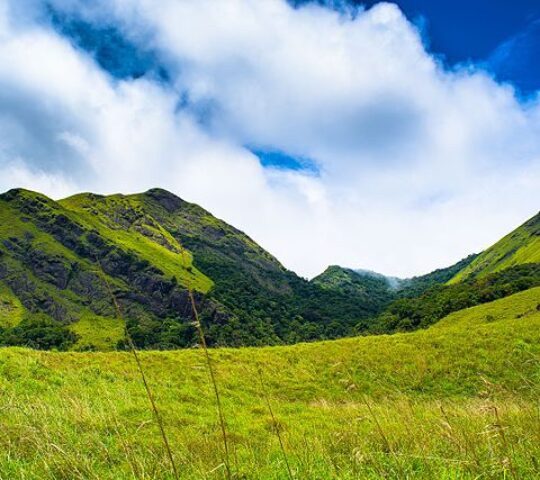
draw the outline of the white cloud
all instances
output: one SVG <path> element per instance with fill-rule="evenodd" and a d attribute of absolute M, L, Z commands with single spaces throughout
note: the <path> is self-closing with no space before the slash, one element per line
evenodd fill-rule
<path fill-rule="evenodd" d="M 14 2 L 0 2 L 0 163 L 2 170 L 1 188 L 24 185 L 58 197 L 77 190 L 131 192 L 159 185 L 203 206 L 249 233 L 291 268 L 305 275 L 315 275 L 331 262 L 401 275 L 420 273 L 448 264 L 484 247 L 537 211 L 540 198 L 540 110 L 537 103 L 520 104 L 509 86 L 499 85 L 479 70 L 448 71 L 425 52 L 418 32 L 393 4 L 380 4 L 369 10 L 342 14 L 314 5 L 295 10 L 282 0 L 177 1 L 117 0 L 89 4 L 75 0 L 55 0 L 56 7 L 98 22 L 115 22 L 129 38 L 161 51 L 173 76 L 173 89 L 148 79 L 114 81 L 86 55 L 48 27 L 38 25 L 29 11 L 13 10 Z M 272 148 L 311 158 L 320 168 L 320 175 L 263 168 L 244 145 Z M 187 94 L 191 104 L 182 110 L 177 108 L 180 93 Z M 26 0 L 37 13 L 39 1 Z"/>

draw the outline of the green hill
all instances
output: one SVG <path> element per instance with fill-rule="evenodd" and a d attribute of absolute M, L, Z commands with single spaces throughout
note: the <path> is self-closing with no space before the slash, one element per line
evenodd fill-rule
<path fill-rule="evenodd" d="M 327 268 L 324 272 L 312 279 L 312 283 L 330 291 L 343 292 L 356 301 L 360 301 L 373 306 L 373 311 L 380 311 L 386 307 L 395 296 L 396 290 L 389 279 L 381 275 L 370 272 L 359 272 L 355 270 L 334 265 Z"/>
<path fill-rule="evenodd" d="M 497 272 L 510 267 L 530 263 L 540 263 L 540 213 L 529 220 L 495 244 L 483 252 L 471 263 L 458 273 L 451 279 L 450 283 L 456 283 L 471 277 L 481 278 L 491 273 Z"/>
<path fill-rule="evenodd" d="M 365 337 L 280 347 L 211 350 L 228 433 L 229 458 L 234 478 L 273 480 L 289 478 L 274 427 L 278 426 L 293 476 L 298 479 L 531 479 L 540 477 L 540 439 L 538 401 L 540 390 L 540 288 L 534 288 L 491 303 L 453 313 L 431 328 L 411 333 Z M 2 427 L 0 434 L 0 479 L 166 479 L 173 478 L 133 357 L 127 352 L 95 353 L 58 353 L 11 348 L 0 349 L 0 372 Z M 212 392 L 205 369 L 204 354 L 198 349 L 172 352 L 141 352 L 140 357 L 160 411 L 181 479 L 225 479 L 222 446 Z M 275 420 L 270 415 L 267 402 L 271 405 Z"/>
<path fill-rule="evenodd" d="M 101 196 L 89 193 L 81 194 L 56 202 L 38 193 L 17 189 L 0 195 L 0 344 L 31 346 L 37 348 L 111 349 L 124 344 L 124 325 L 116 319 L 104 274 L 123 310 L 129 332 L 138 347 L 155 349 L 189 347 L 197 342 L 186 288 L 194 289 L 209 344 L 234 346 L 279 344 L 351 335 L 358 320 L 378 314 L 380 305 L 341 292 L 324 289 L 290 272 L 245 234 L 215 217 L 197 205 L 191 204 L 164 190 L 154 189 L 142 194 Z"/>
<path fill-rule="evenodd" d="M 428 289 L 415 296 L 401 296 L 396 299 L 376 318 L 369 321 L 366 329 L 365 323 L 361 322 L 358 331 L 374 333 L 389 333 L 414 330 L 420 328 L 425 328 L 437 322 L 450 313 L 503 298 L 518 292 L 540 286 L 540 263 L 529 263 L 512 267 L 478 278 L 470 277 L 461 282 L 449 284 L 434 284 Z"/>
<path fill-rule="evenodd" d="M 373 302 L 376 306 L 376 310 L 383 308 L 393 300 L 405 297 L 417 297 L 436 285 L 441 285 L 447 282 L 472 262 L 478 255 L 472 254 L 452 266 L 435 270 L 427 274 L 408 278 L 389 277 L 372 271 L 352 269 L 335 265 L 329 266 L 324 272 L 312 279 L 312 282 L 326 289 L 344 292 L 356 299 L 366 302 Z"/>

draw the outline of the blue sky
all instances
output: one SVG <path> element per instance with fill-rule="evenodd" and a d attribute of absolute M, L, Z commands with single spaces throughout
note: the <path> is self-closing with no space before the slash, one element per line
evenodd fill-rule
<path fill-rule="evenodd" d="M 540 2 L 533 0 L 517 0 L 510 2 L 506 0 L 459 0 L 451 1 L 403 0 L 397 2 L 406 15 L 425 29 L 425 37 L 430 51 L 441 56 L 448 65 L 470 62 L 481 64 L 501 80 L 510 82 L 527 94 L 534 92 L 540 88 L 540 28 Z M 361 2 L 369 7 L 376 2 Z"/>
<path fill-rule="evenodd" d="M 290 3 L 284 0 L 93 0 L 0 0 L 0 190 L 20 186 L 36 189 L 57 198 L 83 190 L 103 193 L 141 191 L 158 185 L 199 204 L 248 233 L 292 269 L 309 278 L 333 263 L 402 276 L 423 273 L 452 263 L 472 252 L 481 250 L 538 211 L 540 200 L 539 6 L 532 2 L 438 2 L 419 0 L 355 5 L 341 1 Z"/>
<path fill-rule="evenodd" d="M 506 0 L 464 0 L 444 1 L 422 0 L 397 0 L 396 2 L 407 17 L 421 27 L 428 50 L 440 56 L 446 64 L 453 65 L 470 62 L 482 64 L 500 79 L 511 82 L 527 94 L 536 91 L 540 86 L 540 62 L 537 61 L 540 54 L 540 2 L 533 0 L 517 0 L 510 2 Z M 368 8 L 379 2 L 372 0 L 347 1 L 347 3 Z M 310 2 L 301 0 L 294 3 L 300 5 Z"/>
<path fill-rule="evenodd" d="M 472 60 L 479 61 L 487 59 L 497 47 L 515 36 L 527 31 L 530 25 L 540 18 L 540 3 L 534 0 L 515 0 L 511 2 L 504 0 L 455 0 L 451 2 L 423 0 L 400 0 L 396 2 L 410 20 L 424 19 L 420 23 L 425 24 L 430 50 L 434 52 L 444 54 L 449 63 L 455 63 Z M 370 1 L 353 2 L 370 7 L 378 2 Z"/>

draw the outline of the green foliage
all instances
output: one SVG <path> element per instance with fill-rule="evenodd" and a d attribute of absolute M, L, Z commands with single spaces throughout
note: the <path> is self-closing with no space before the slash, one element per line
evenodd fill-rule
<path fill-rule="evenodd" d="M 472 254 L 453 265 L 447 268 L 439 269 L 425 275 L 413 277 L 402 281 L 397 292 L 396 293 L 398 298 L 411 297 L 416 297 L 421 295 L 434 286 L 446 283 L 452 279 L 456 274 L 464 269 L 474 261 L 479 256 L 476 254 Z"/>
<path fill-rule="evenodd" d="M 347 294 L 349 302 L 355 302 L 363 304 L 367 310 L 373 313 L 384 311 L 392 301 L 402 298 L 412 298 L 419 297 L 427 291 L 445 283 L 461 270 L 471 263 L 477 255 L 470 256 L 447 268 L 437 270 L 425 275 L 405 279 L 391 278 L 371 272 L 358 271 L 337 266 L 329 266 L 325 272 L 311 280 L 313 283 L 326 289 Z M 359 328 L 370 328 L 371 320 L 360 321 Z"/>
<path fill-rule="evenodd" d="M 0 329 L 0 345 L 5 346 L 22 346 L 42 350 L 49 350 L 53 349 L 62 350 L 66 350 L 73 346 L 79 337 L 64 326 L 45 317 L 38 317 L 31 320 L 24 320 L 16 326 L 4 329 Z"/>
<path fill-rule="evenodd" d="M 90 312 L 85 314 L 75 323 L 69 325 L 69 329 L 76 334 L 78 341 L 73 345 L 73 349 L 82 351 L 89 350 L 95 350 L 106 351 L 115 349 L 119 342 L 124 339 L 124 333 L 125 325 L 122 320 L 114 318 L 100 317 Z"/>
<path fill-rule="evenodd" d="M 350 269 L 337 266 L 329 266 L 323 273 L 313 279 L 311 282 L 328 290 L 338 291 L 344 293 L 349 296 L 349 301 L 361 302 L 368 306 L 371 311 L 381 311 L 389 302 L 395 298 L 397 285 L 393 285 L 392 281 L 382 275 L 375 274 L 368 272 L 360 272 Z"/>
<path fill-rule="evenodd" d="M 493 301 L 536 286 L 540 285 L 540 263 L 519 265 L 476 279 L 472 278 L 464 282 L 447 285 L 436 285 L 418 297 L 408 298 L 402 298 L 395 301 L 368 327 L 368 331 L 374 333 L 390 333 L 398 331 L 407 331 L 426 327 L 433 324 L 450 313 L 477 305 Z M 360 323 L 359 330 L 365 330 L 364 325 Z"/>
<path fill-rule="evenodd" d="M 238 346 L 278 344 L 336 338 L 350 335 L 359 319 L 368 318 L 379 312 L 382 306 L 379 302 L 366 298 L 354 297 L 343 291 L 328 289 L 300 278 L 294 274 L 277 268 L 255 269 L 253 265 L 247 262 L 240 263 L 213 249 L 202 239 L 198 240 L 190 239 L 185 242 L 195 254 L 195 264 L 203 271 L 207 272 L 215 281 L 215 287 L 210 294 L 210 298 L 215 298 L 230 311 L 235 317 L 220 317 L 220 321 L 211 321 L 203 314 L 203 320 L 210 345 L 227 345 Z"/>

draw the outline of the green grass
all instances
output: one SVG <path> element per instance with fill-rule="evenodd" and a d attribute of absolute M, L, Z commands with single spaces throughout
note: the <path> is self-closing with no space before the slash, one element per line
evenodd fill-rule
<path fill-rule="evenodd" d="M 430 329 L 407 334 L 357 338 L 284 347 L 212 350 L 226 418 L 234 479 L 287 479 L 287 472 L 259 381 L 258 368 L 262 368 L 266 387 L 296 479 L 540 479 L 540 310 L 540 287 L 482 306 L 454 313 Z M 0 433 L 0 479 L 165 479 L 173 477 L 132 356 L 128 353 L 57 353 L 8 348 L 0 350 L 0 407 L 2 422 Z M 202 350 L 139 353 L 162 416 L 183 479 L 225 479 L 220 432 Z"/>
<path fill-rule="evenodd" d="M 8 287 L 0 282 L 0 327 L 6 328 L 18 325 L 22 320 L 24 313 L 24 308 L 19 300 Z"/>
<path fill-rule="evenodd" d="M 30 221 L 25 222 L 21 218 L 21 214 L 13 208 L 6 202 L 0 200 L 0 238 L 4 239 L 14 237 L 21 239 L 28 235 L 33 237 L 35 246 L 51 253 L 55 255 L 59 258 L 63 258 L 65 262 L 74 261 L 78 258 L 74 253 L 55 240 L 52 236 L 42 231 L 34 224 Z M 27 192 L 28 196 L 34 192 Z"/>
<path fill-rule="evenodd" d="M 125 323 L 121 320 L 101 317 L 91 313 L 87 313 L 77 322 L 69 325 L 70 330 L 79 335 L 80 339 L 73 347 L 74 350 L 84 350 L 93 349 L 103 351 L 108 351 L 116 349 L 118 342 L 124 338 Z"/>

